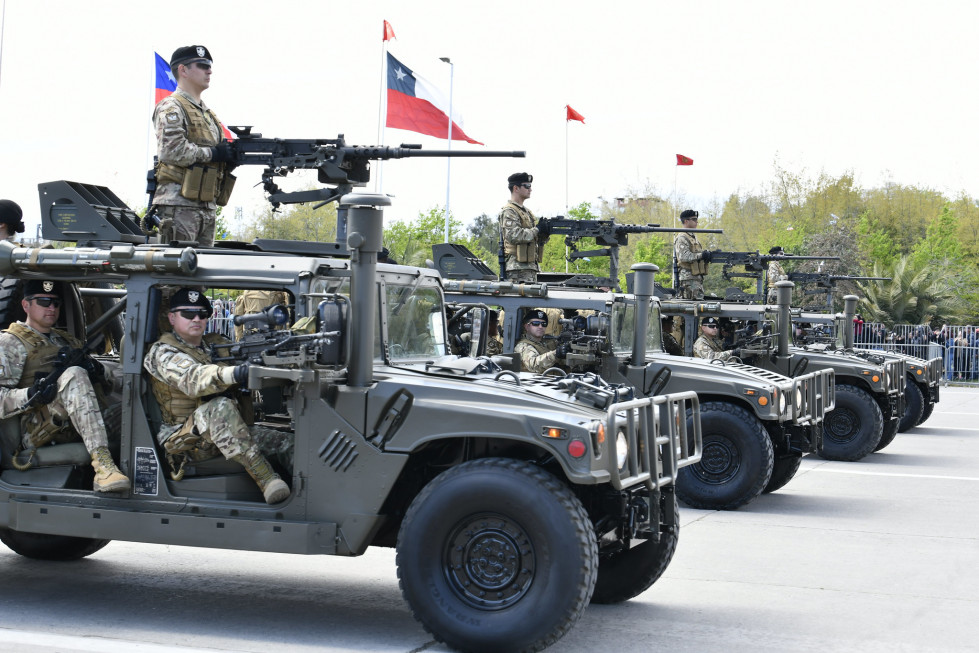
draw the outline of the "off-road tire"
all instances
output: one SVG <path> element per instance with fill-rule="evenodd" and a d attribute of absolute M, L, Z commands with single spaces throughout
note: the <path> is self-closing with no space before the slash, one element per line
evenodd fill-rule
<path fill-rule="evenodd" d="M 98 551 L 107 545 L 111 540 L 31 533 L 17 531 L 5 528 L 0 528 L 0 541 L 16 553 L 23 556 L 34 559 L 52 561 L 69 561 L 81 559 Z"/>
<path fill-rule="evenodd" d="M 847 384 L 837 384 L 835 409 L 825 415 L 823 425 L 823 442 L 818 454 L 822 459 L 844 461 L 857 461 L 874 451 L 883 436 L 884 422 L 882 411 L 873 397 L 865 390 L 859 387 Z"/>
<path fill-rule="evenodd" d="M 885 420 L 880 441 L 878 442 L 873 451 L 880 451 L 893 442 L 898 432 L 899 425 L 900 421 L 896 419 L 892 419 L 888 420 Z"/>
<path fill-rule="evenodd" d="M 921 422 L 924 412 L 926 402 L 922 391 L 910 375 L 906 379 L 905 396 L 906 411 L 899 421 L 898 432 L 903 433 L 909 430 Z"/>
<path fill-rule="evenodd" d="M 795 476 L 801 466 L 802 454 L 795 454 L 785 457 L 776 457 L 774 461 L 772 476 L 769 482 L 764 489 L 762 493 L 770 493 L 782 488 Z"/>
<path fill-rule="evenodd" d="M 592 524 L 583 506 L 570 489 L 554 476 L 529 463 L 512 459 L 488 458 L 465 463 L 447 470 L 428 483 L 412 502 L 402 522 L 397 541 L 397 568 L 402 593 L 416 619 L 437 639 L 462 651 L 538 651 L 556 642 L 578 621 L 592 596 L 598 571 L 597 545 Z"/>
<path fill-rule="evenodd" d="M 598 576 L 591 602 L 597 604 L 610 604 L 622 602 L 638 596 L 654 584 L 662 575 L 671 561 L 677 546 L 679 531 L 679 523 L 675 528 L 668 532 L 661 533 L 658 542 L 649 540 L 620 553 L 605 555 L 599 554 Z M 679 511 L 673 496 L 674 512 Z"/>
<path fill-rule="evenodd" d="M 930 418 L 934 410 L 935 406 L 935 402 L 927 401 L 923 407 L 922 416 L 916 425 L 920 425 Z"/>
<path fill-rule="evenodd" d="M 746 504 L 760 494 L 770 481 L 774 463 L 772 442 L 764 426 L 753 414 L 744 408 L 724 402 L 707 402 L 701 405 L 701 425 L 703 436 L 703 455 L 699 462 L 681 469 L 678 474 L 676 491 L 680 500 L 693 508 L 720 510 L 731 510 Z M 688 431 L 693 431 L 692 416 L 688 415 Z"/>

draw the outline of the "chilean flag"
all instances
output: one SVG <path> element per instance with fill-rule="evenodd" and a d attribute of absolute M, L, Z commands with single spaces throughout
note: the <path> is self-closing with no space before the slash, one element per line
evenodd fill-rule
<path fill-rule="evenodd" d="M 448 103 L 436 88 L 387 52 L 387 115 L 386 126 L 415 132 L 439 138 L 448 138 L 449 125 L 448 110 Z M 483 145 L 467 136 L 454 120 L 452 126 L 452 140 L 463 140 L 469 143 Z"/>
<path fill-rule="evenodd" d="M 176 91 L 177 83 L 171 72 L 170 65 L 158 53 L 154 53 L 155 57 L 155 105 Z M 227 128 L 223 123 L 219 123 L 223 135 L 226 140 L 231 141 L 236 137 Z"/>

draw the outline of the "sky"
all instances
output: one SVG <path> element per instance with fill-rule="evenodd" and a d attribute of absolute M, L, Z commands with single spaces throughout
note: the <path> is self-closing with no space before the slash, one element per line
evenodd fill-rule
<path fill-rule="evenodd" d="M 734 193 L 763 193 L 774 177 L 775 166 L 807 175 L 853 173 L 859 185 L 907 184 L 979 198 L 979 146 L 972 98 L 977 56 L 973 41 L 979 3 L 966 2 L 728 0 L 565 2 L 377 0 L 371 2 L 214 0 L 167 4 L 121 0 L 3 0 L 3 32 L 0 56 L 0 197 L 16 200 L 25 209 L 26 236 L 34 236 L 41 216 L 36 184 L 61 179 L 108 187 L 134 210 L 146 206 L 145 176 L 156 147 L 150 128 L 153 99 L 153 52 L 167 59 L 178 46 L 204 44 L 215 57 L 211 85 L 202 97 L 226 125 L 251 125 L 268 138 L 333 138 L 342 133 L 350 145 L 419 143 L 426 149 L 445 149 L 448 141 L 379 126 L 383 55 L 382 24 L 388 19 L 398 37 L 387 44 L 394 56 L 449 95 L 467 133 L 486 147 L 454 141 L 451 149 L 525 150 L 526 159 L 406 159 L 383 164 L 382 186 L 362 189 L 394 195 L 386 223 L 446 205 L 463 224 L 482 214 L 496 215 L 509 196 L 506 176 L 523 170 L 534 175 L 533 195 L 526 205 L 539 216 L 555 216 L 584 201 L 594 205 L 632 193 L 676 196 L 681 207 L 710 211 Z M 234 209 L 240 207 L 245 223 L 265 207 L 259 167 L 242 167 L 227 213 L 235 231 Z M 314 171 L 292 174 L 282 188 L 299 189 L 316 183 Z M 585 123 L 565 121 L 565 104 L 584 115 Z M 694 166 L 676 167 L 676 153 L 693 158 Z"/>

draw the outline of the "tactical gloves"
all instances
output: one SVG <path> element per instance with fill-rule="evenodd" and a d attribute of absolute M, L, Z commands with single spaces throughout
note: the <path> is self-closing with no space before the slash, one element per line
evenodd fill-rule
<path fill-rule="evenodd" d="M 238 365 L 234 368 L 233 377 L 234 382 L 245 388 L 248 387 L 249 363 L 243 363 Z"/>
<path fill-rule="evenodd" d="M 542 238 L 547 238 L 550 234 L 550 223 L 544 218 L 540 218 L 537 224 L 538 236 Z"/>
<path fill-rule="evenodd" d="M 557 347 L 555 351 L 555 355 L 557 359 L 562 360 L 566 359 L 569 349 L 567 344 L 563 343 Z"/>
<path fill-rule="evenodd" d="M 701 257 L 704 261 L 709 263 L 711 260 L 712 256 L 712 252 L 709 250 L 705 250 L 701 252 Z"/>
<path fill-rule="evenodd" d="M 212 156 L 211 161 L 215 163 L 229 163 L 233 161 L 233 152 L 230 145 L 227 142 L 223 141 L 211 148 L 212 152 Z"/>
<path fill-rule="evenodd" d="M 36 377 L 34 384 L 28 390 L 28 402 L 35 405 L 52 403 L 57 395 L 57 386 L 56 382 L 46 382 L 46 375 L 40 375 Z"/>

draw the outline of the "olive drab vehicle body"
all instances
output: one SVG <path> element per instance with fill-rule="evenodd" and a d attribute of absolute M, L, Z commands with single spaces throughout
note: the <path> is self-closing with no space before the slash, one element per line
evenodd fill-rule
<path fill-rule="evenodd" d="M 815 371 L 793 379 L 776 372 L 735 363 L 713 364 L 704 360 L 666 354 L 661 339 L 659 300 L 652 296 L 654 267 L 646 263 L 634 266 L 634 294 L 548 284 L 517 284 L 493 281 L 486 277 L 484 267 L 459 245 L 434 247 L 436 264 L 447 278 L 443 284 L 455 308 L 480 304 L 502 312 L 502 351 L 511 353 L 522 336 L 524 317 L 535 308 L 570 317 L 561 320 L 564 332 L 554 336 L 569 348 L 562 368 L 574 370 L 594 370 L 609 382 L 632 384 L 639 395 L 652 396 L 664 392 L 695 391 L 700 399 L 704 452 L 701 461 L 680 471 L 676 492 L 691 506 L 713 509 L 732 509 L 744 505 L 764 491 L 774 491 L 789 481 L 797 470 L 803 454 L 817 451 L 821 440 L 823 414 L 834 407 L 834 375 L 832 370 Z"/>
<path fill-rule="evenodd" d="M 794 323 L 803 327 L 798 344 L 812 350 L 821 349 L 851 353 L 878 364 L 888 360 L 902 360 L 906 374 L 905 389 L 905 410 L 900 418 L 897 432 L 902 433 L 926 421 L 931 415 L 940 398 L 940 386 L 944 371 L 942 356 L 926 359 L 910 355 L 902 351 L 891 351 L 880 349 L 866 349 L 855 346 L 854 329 L 854 319 L 858 297 L 848 294 L 844 299 L 844 310 L 842 314 L 803 312 L 793 317 Z"/>
<path fill-rule="evenodd" d="M 898 360 L 871 361 L 852 352 L 823 350 L 790 345 L 793 316 L 800 314 L 800 310 L 791 308 L 792 282 L 781 281 L 776 284 L 778 295 L 777 305 L 735 303 L 737 302 L 668 300 L 661 303 L 663 313 L 692 318 L 685 321 L 685 350 L 691 354 L 700 319 L 709 315 L 745 324 L 744 335 L 731 346 L 741 348 L 743 360 L 748 364 L 792 377 L 817 370 L 834 370 L 836 386 L 836 407 L 825 417 L 823 443 L 818 453 L 823 458 L 835 460 L 858 460 L 889 443 L 897 431 L 899 418 L 905 411 L 904 400 L 905 374 L 903 362 Z"/>
<path fill-rule="evenodd" d="M 66 249 L 27 249 L 0 242 L 0 271 L 5 283 L 32 278 L 58 279 L 73 289 L 62 313 L 63 326 L 79 335 L 119 327 L 102 358 L 116 379 L 112 402 L 121 408 L 121 428 L 115 456 L 133 483 L 129 491 L 114 496 L 91 492 L 91 458 L 71 445 L 45 447 L 30 465 L 13 465 L 20 434 L 16 417 L 3 421 L 3 467 L 0 473 L 0 539 L 20 554 L 44 559 L 74 559 L 93 553 L 112 539 L 269 552 L 355 556 L 372 546 L 397 547 L 400 585 L 413 614 L 437 639 L 466 650 L 539 650 L 560 638 L 578 619 L 590 600 L 610 602 L 628 599 L 651 586 L 672 558 L 679 530 L 673 485 L 680 469 L 700 459 L 701 437 L 698 403 L 694 392 L 637 398 L 630 387 L 604 383 L 592 374 L 556 378 L 502 370 L 490 359 L 449 355 L 441 278 L 432 270 L 378 263 L 385 196 L 351 194 L 342 199 L 348 237 L 344 245 L 269 240 L 214 248 L 144 244 L 133 213 L 105 187 L 55 181 L 39 186 L 45 236 L 79 243 Z M 155 436 L 162 420 L 142 359 L 159 334 L 169 291 L 181 286 L 226 290 L 259 289 L 287 293 L 293 328 L 256 332 L 235 351 L 250 358 L 248 387 L 261 393 L 255 419 L 294 440 L 293 469 L 279 469 L 292 492 L 284 502 L 271 506 L 238 463 L 220 458 L 188 462 L 178 480 Z M 82 308 L 95 297 L 105 311 L 95 327 Z"/>

